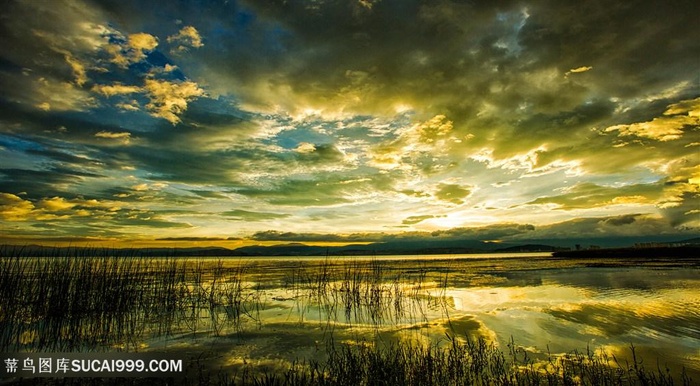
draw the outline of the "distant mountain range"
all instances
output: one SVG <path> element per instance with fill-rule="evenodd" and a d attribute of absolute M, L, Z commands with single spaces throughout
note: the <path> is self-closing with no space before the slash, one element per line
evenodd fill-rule
<path fill-rule="evenodd" d="M 271 256 L 325 256 L 394 255 L 424 255 L 447 254 L 547 252 L 565 252 L 573 248 L 545 243 L 533 243 L 520 245 L 469 240 L 428 241 L 412 240 L 410 241 L 401 241 L 328 247 L 320 246 L 312 246 L 300 243 L 283 244 L 270 246 L 249 246 L 233 249 L 218 247 L 164 248 L 129 249 L 112 249 L 84 247 L 52 247 L 37 245 L 16 246 L 10 245 L 0 246 L 0 256 L 89 256 L 113 255 L 138 257 L 142 256 L 201 257 L 227 257 L 236 256 L 240 257 Z M 691 246 L 700 247 L 700 238 L 668 242 L 653 242 L 635 243 L 636 249 L 651 248 L 665 248 L 673 246 Z M 593 245 L 583 246 L 577 245 L 574 249 L 581 249 L 587 251 L 606 249 Z M 635 248 L 633 243 L 628 248 Z"/>
<path fill-rule="evenodd" d="M 554 257 L 587 258 L 662 258 L 685 259 L 696 259 L 700 258 L 700 245 L 696 244 L 695 245 L 675 246 L 658 246 L 627 248 L 609 248 L 589 250 L 578 250 L 560 251 L 552 253 Z"/>

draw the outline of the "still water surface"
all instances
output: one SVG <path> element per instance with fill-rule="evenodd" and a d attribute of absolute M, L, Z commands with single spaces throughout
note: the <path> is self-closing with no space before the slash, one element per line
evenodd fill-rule
<path fill-rule="evenodd" d="M 617 259 L 558 259 L 546 254 L 500 255 L 400 256 L 325 258 L 230 258 L 205 260 L 205 264 L 235 267 L 241 274 L 240 286 L 245 289 L 241 315 L 235 324 L 223 323 L 225 309 L 204 311 L 198 314 L 199 322 L 195 329 L 184 327 L 166 336 L 154 336 L 144 344 L 150 349 L 183 350 L 189 352 L 208 352 L 216 366 L 234 368 L 243 364 L 274 368 L 296 359 L 323 359 L 327 343 L 383 344 L 399 340 L 438 345 L 447 343 L 447 335 L 463 338 L 485 337 L 505 349 L 511 340 L 527 351 L 534 360 L 574 351 L 603 350 L 622 361 L 628 360 L 631 343 L 646 367 L 679 370 L 684 367 L 694 379 L 700 379 L 700 263 L 696 261 Z M 219 285 L 226 285 L 225 276 L 217 279 Z M 212 279 L 204 276 L 202 284 Z"/>

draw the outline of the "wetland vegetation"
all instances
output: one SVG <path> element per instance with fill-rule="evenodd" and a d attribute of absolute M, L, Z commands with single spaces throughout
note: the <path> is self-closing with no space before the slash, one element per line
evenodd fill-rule
<path fill-rule="evenodd" d="M 576 385 L 692 384 L 700 369 L 693 349 L 700 340 L 700 307 L 687 295 L 698 294 L 697 261 L 658 260 L 640 270 L 634 261 L 621 261 L 617 267 L 601 266 L 599 261 L 555 259 L 546 255 L 472 257 L 390 258 L 226 259 L 146 258 L 137 253 L 116 255 L 105 250 L 79 251 L 41 258 L 22 256 L 22 249 L 5 249 L 0 258 L 0 352 L 59 352 L 148 351 L 180 354 L 189 363 L 186 377 L 175 382 L 201 384 L 370 385 L 374 384 L 437 385 Z M 47 382 L 77 382 L 81 379 L 43 380 Z M 653 280 L 636 280 L 650 274 L 659 276 Z"/>

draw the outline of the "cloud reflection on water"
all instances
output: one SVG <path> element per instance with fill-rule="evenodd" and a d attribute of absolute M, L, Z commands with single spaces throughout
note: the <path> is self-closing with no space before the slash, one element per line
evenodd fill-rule
<path fill-rule="evenodd" d="M 534 359 L 546 360 L 548 353 L 556 356 L 573 351 L 604 350 L 622 360 L 629 360 L 629 345 L 634 343 L 639 357 L 649 363 L 659 363 L 677 372 L 684 365 L 691 375 L 699 375 L 700 317 L 700 282 L 697 266 L 680 267 L 672 261 L 635 266 L 633 261 L 606 262 L 607 266 L 601 267 L 591 260 L 559 260 L 548 258 L 503 259 L 485 257 L 478 259 L 433 259 L 421 260 L 379 259 L 294 262 L 268 260 L 250 265 L 248 288 L 258 287 L 261 298 L 256 323 L 249 323 L 239 331 L 211 339 L 211 344 L 229 353 L 237 364 L 241 358 L 267 361 L 281 359 L 292 361 L 298 357 L 324 359 L 323 347 L 329 340 L 362 344 L 386 344 L 397 341 L 407 341 L 429 344 L 446 344 L 445 333 L 462 339 L 484 337 L 505 348 L 511 340 L 529 352 Z M 227 348 L 232 341 L 237 345 L 235 351 Z M 351 291 L 357 291 L 358 298 L 350 297 Z"/>

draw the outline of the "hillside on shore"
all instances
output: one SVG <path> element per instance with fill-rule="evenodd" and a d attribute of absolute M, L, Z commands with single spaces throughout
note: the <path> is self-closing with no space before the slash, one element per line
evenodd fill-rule
<path fill-rule="evenodd" d="M 418 241 L 358 244 L 342 246 L 314 246 L 301 243 L 282 244 L 269 246 L 254 245 L 233 249 L 218 247 L 166 248 L 119 248 L 79 247 L 54 247 L 38 245 L 0 245 L 0 257 L 26 256 L 45 257 L 95 256 L 156 257 L 245 257 L 268 256 L 362 256 L 385 255 L 446 255 L 488 253 L 516 253 L 551 252 L 556 257 L 679 257 L 688 258 L 700 256 L 700 238 L 669 243 L 645 243 L 623 248 L 602 248 L 593 246 L 582 249 L 578 244 L 576 249 L 540 243 L 531 243 L 522 245 L 486 242 L 475 240 L 453 240 L 445 242 L 422 242 Z"/>

